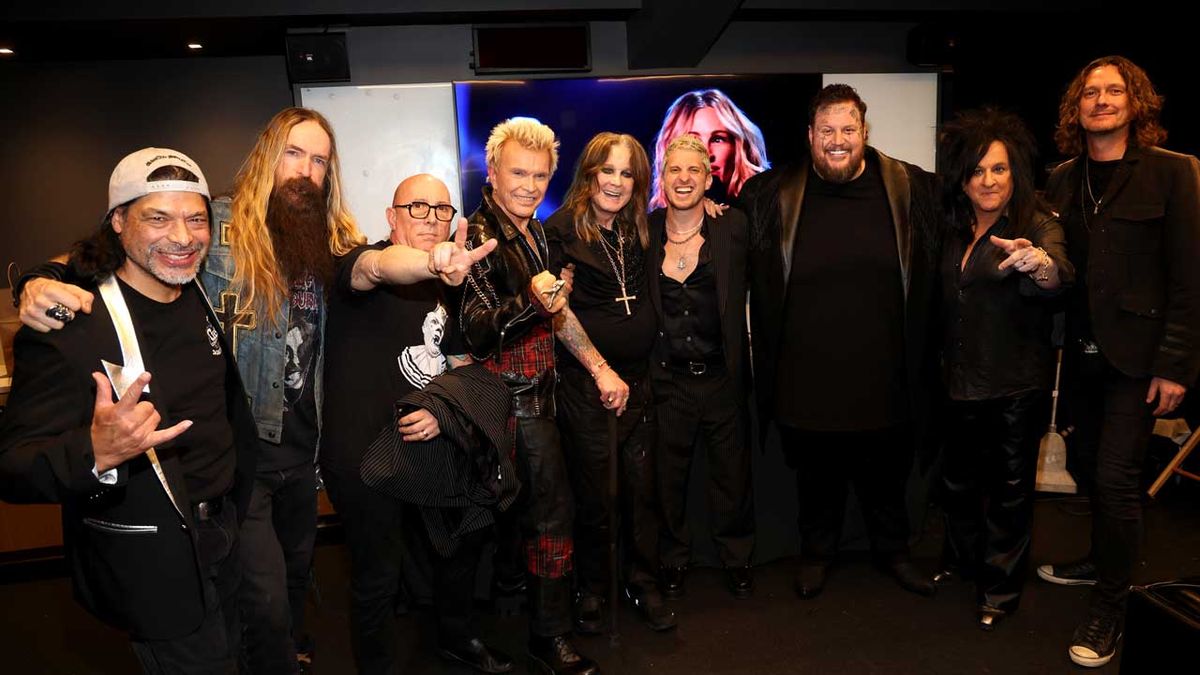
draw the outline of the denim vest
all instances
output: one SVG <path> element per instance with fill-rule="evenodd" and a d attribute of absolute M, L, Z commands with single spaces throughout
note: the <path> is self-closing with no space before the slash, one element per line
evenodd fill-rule
<path fill-rule="evenodd" d="M 289 323 L 290 303 L 283 303 L 273 323 L 263 316 L 261 309 L 244 307 L 237 291 L 231 289 L 235 266 L 228 233 L 231 220 L 231 200 L 226 196 L 211 201 L 213 229 L 209 253 L 201 279 L 233 350 L 250 402 L 251 409 L 261 440 L 276 444 L 281 442 L 284 407 L 284 377 L 286 362 L 286 333 Z M 323 373 L 326 307 L 323 300 L 318 314 L 321 339 L 315 370 L 315 400 L 319 433 L 323 394 Z M 324 294 L 318 283 L 318 292 Z"/>

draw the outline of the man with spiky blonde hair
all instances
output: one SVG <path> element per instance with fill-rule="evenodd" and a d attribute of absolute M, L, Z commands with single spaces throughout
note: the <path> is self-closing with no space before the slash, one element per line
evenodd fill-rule
<path fill-rule="evenodd" d="M 597 674 L 596 664 L 579 654 L 567 638 L 572 626 L 570 573 L 573 565 L 572 498 L 555 418 L 554 387 L 556 378 L 554 350 L 556 317 L 566 312 L 568 288 L 548 270 L 549 252 L 541 223 L 535 216 L 557 162 L 558 143 L 551 128 L 531 118 L 512 118 L 494 127 L 486 146 L 488 183 L 483 189 L 482 202 L 470 218 L 469 244 L 479 247 L 491 239 L 500 243 L 490 257 L 472 268 L 465 286 L 458 321 L 470 355 L 501 377 L 511 391 L 516 463 L 526 494 L 519 499 L 519 525 L 524 538 L 524 558 L 530 601 L 529 664 L 539 673 Z"/>

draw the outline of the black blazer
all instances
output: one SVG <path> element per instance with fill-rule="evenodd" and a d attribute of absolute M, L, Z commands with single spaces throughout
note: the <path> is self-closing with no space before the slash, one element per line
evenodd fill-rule
<path fill-rule="evenodd" d="M 722 216 L 715 218 L 705 216 L 712 263 L 715 274 L 722 329 L 722 346 L 727 368 L 733 382 L 744 383 L 748 377 L 748 344 L 746 327 L 747 223 L 744 214 L 736 208 L 730 208 Z M 650 244 L 646 260 L 650 295 L 659 326 L 652 358 L 652 375 L 657 378 L 672 377 L 666 369 L 668 346 L 665 334 L 659 277 L 663 260 L 663 238 L 665 229 L 666 209 L 658 209 L 649 214 L 648 221 Z"/>
<path fill-rule="evenodd" d="M 895 230 L 905 304 L 905 363 L 915 444 L 922 450 L 928 450 L 929 420 L 938 382 L 935 329 L 936 264 L 940 242 L 935 177 L 916 166 L 887 156 L 868 146 L 866 152 L 878 160 Z M 774 416 L 775 366 L 787 339 L 782 333 L 787 289 L 796 232 L 812 160 L 806 156 L 795 164 L 762 172 L 745 183 L 739 197 L 746 209 L 751 229 L 751 293 L 750 304 L 756 398 L 760 422 L 760 438 L 764 443 L 769 420 Z"/>
<path fill-rule="evenodd" d="M 1131 377 L 1157 376 L 1191 387 L 1200 375 L 1200 161 L 1195 157 L 1157 148 L 1130 147 L 1114 172 L 1097 214 L 1087 213 L 1090 232 L 1086 278 L 1088 304 L 1093 333 L 1105 356 L 1117 369 Z M 1046 195 L 1062 216 L 1080 207 L 1081 157 L 1060 164 L 1048 179 Z"/>
<path fill-rule="evenodd" d="M 0 418 L 0 497 L 10 502 L 61 503 L 65 553 L 69 561 L 77 600 L 97 617 L 140 638 L 169 639 L 192 633 L 204 619 L 205 607 L 191 505 L 179 457 L 168 443 L 156 448 L 163 472 L 180 508 L 177 512 L 145 455 L 118 466 L 118 484 L 102 485 L 92 474 L 94 463 L 90 433 L 96 390 L 91 372 L 104 372 L 101 359 L 121 365 L 123 355 L 107 308 L 94 284 L 85 289 L 96 293 L 91 314 L 80 314 L 64 329 L 43 334 L 23 327 L 13 341 L 16 361 L 12 390 L 6 411 Z M 220 336 L 225 361 L 227 410 L 234 430 L 237 464 L 233 493 L 239 515 L 246 513 L 257 455 L 257 433 L 229 344 Z M 160 429 L 177 423 L 164 410 Z M 154 364 L 143 349 L 146 370 L 154 372 Z M 211 325 L 219 325 L 209 307 Z M 144 346 L 135 318 L 134 328 Z"/>

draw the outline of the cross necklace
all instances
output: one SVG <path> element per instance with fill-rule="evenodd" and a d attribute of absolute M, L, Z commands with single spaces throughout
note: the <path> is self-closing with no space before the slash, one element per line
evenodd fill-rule
<path fill-rule="evenodd" d="M 638 296 L 628 294 L 626 287 L 626 272 L 624 248 L 624 237 L 618 225 L 614 221 L 613 228 L 617 235 L 616 261 L 610 251 L 611 246 L 601 231 L 600 236 L 602 248 L 616 277 L 620 290 L 620 297 L 614 298 L 614 302 L 624 303 L 626 315 L 631 315 L 629 300 L 635 300 Z"/>

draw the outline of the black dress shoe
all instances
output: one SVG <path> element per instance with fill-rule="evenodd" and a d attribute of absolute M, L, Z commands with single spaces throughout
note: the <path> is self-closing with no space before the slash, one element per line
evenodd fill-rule
<path fill-rule="evenodd" d="M 677 626 L 676 614 L 665 605 L 662 596 L 657 590 L 649 591 L 640 591 L 627 587 L 625 591 L 626 596 L 648 626 L 653 630 L 659 632 L 670 630 Z"/>
<path fill-rule="evenodd" d="M 508 655 L 494 648 L 489 647 L 479 640 L 474 638 L 456 647 L 443 645 L 439 646 L 439 653 L 445 660 L 462 663 L 482 673 L 506 673 L 512 671 L 514 667 L 514 663 Z"/>
<path fill-rule="evenodd" d="M 888 564 L 886 570 L 902 588 L 916 594 L 926 597 L 932 597 L 936 592 L 936 587 L 927 575 L 922 574 L 910 560 L 899 560 Z"/>
<path fill-rule="evenodd" d="M 605 623 L 604 600 L 597 594 L 586 592 L 579 592 L 576 597 L 574 607 L 575 631 L 580 634 L 591 635 L 597 635 L 603 631 Z"/>
<path fill-rule="evenodd" d="M 685 592 L 685 582 L 688 570 L 688 566 L 673 567 L 667 566 L 662 568 L 661 573 L 661 581 L 662 591 L 667 597 L 674 598 L 682 597 Z"/>
<path fill-rule="evenodd" d="M 797 573 L 794 584 L 795 591 L 801 598 L 810 599 L 817 597 L 822 591 L 825 586 L 829 565 L 824 563 L 802 563 Z"/>
<path fill-rule="evenodd" d="M 981 605 L 978 610 L 978 624 L 981 630 L 988 631 L 992 631 L 1003 620 L 1006 615 L 1005 611 L 997 607 L 989 605 Z"/>
<path fill-rule="evenodd" d="M 528 647 L 529 665 L 531 672 L 543 675 L 597 675 L 600 671 L 594 662 L 578 653 L 566 636 L 545 637 L 531 636 Z"/>
<path fill-rule="evenodd" d="M 736 598 L 748 598 L 752 596 L 753 592 L 753 580 L 750 565 L 742 567 L 730 567 L 726 568 L 727 579 L 730 591 Z"/>

